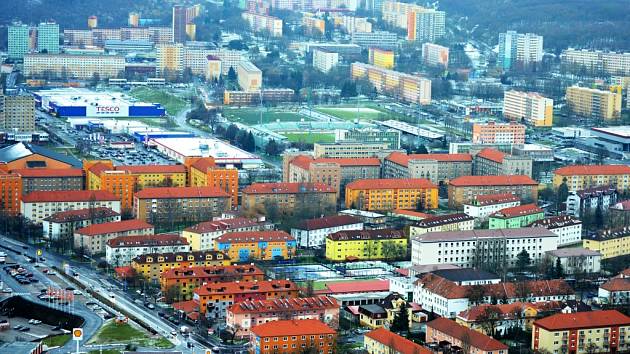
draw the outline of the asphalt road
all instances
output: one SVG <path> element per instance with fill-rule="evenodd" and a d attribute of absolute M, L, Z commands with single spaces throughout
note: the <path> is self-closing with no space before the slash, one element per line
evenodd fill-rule
<path fill-rule="evenodd" d="M 83 318 L 85 322 L 83 326 L 84 332 L 84 342 L 90 339 L 102 325 L 103 322 L 101 318 L 89 309 L 81 302 L 76 302 L 71 306 L 61 308 L 57 305 L 41 300 L 35 295 L 29 291 L 27 287 L 17 282 L 13 277 L 7 276 L 3 276 L 3 280 L 6 286 L 10 287 L 16 293 L 32 302 L 40 304 L 48 307 L 60 309 L 77 315 Z M 58 284 L 42 273 L 39 268 L 35 267 L 34 264 L 28 263 L 25 258 L 22 262 L 23 256 L 17 255 L 7 250 L 8 255 L 17 260 L 22 267 L 33 273 L 42 285 L 65 288 L 71 285 L 67 284 Z M 64 347 L 52 351 L 49 353 L 67 353 L 76 351 L 76 344 L 70 340 Z M 4 245 L 10 245 L 18 251 L 23 252 L 22 248 L 23 244 L 4 237 L 1 238 Z M 29 250 L 34 253 L 33 247 L 29 245 Z"/>
<path fill-rule="evenodd" d="M 62 270 L 65 263 L 69 264 L 73 270 L 79 274 L 76 279 L 88 288 L 112 300 L 111 306 L 126 311 L 155 330 L 161 335 L 168 339 L 176 346 L 172 349 L 186 353 L 198 353 L 202 350 L 217 348 L 223 353 L 243 353 L 247 352 L 247 346 L 231 345 L 208 342 L 197 335 L 193 335 L 187 338 L 178 333 L 179 327 L 165 320 L 157 315 L 157 310 L 151 310 L 135 303 L 133 299 L 115 282 L 107 279 L 85 264 L 70 261 L 54 253 L 44 251 L 43 256 L 48 267 L 54 266 Z M 83 317 L 86 321 L 84 328 L 84 340 L 81 344 L 81 350 L 94 350 L 94 347 L 86 348 L 85 344 L 96 332 L 102 325 L 102 319 L 82 304 L 76 303 L 74 313 Z M 25 261 L 22 265 L 35 275 L 41 280 L 45 280 L 52 285 L 54 282 L 40 272 L 37 268 Z M 2 243 L 22 252 L 23 243 L 6 237 L 1 236 Z M 57 354 L 74 353 L 77 345 L 71 341 L 63 347 L 51 352 Z M 24 288 L 11 277 L 4 277 L 13 282 L 6 284 L 17 292 Z M 29 256 L 34 257 L 35 247 L 27 245 L 29 249 Z M 31 294 L 31 299 L 43 304 L 47 304 Z M 176 336 L 171 335 L 172 330 L 178 332 Z M 192 344 L 193 348 L 188 348 L 188 343 Z"/>

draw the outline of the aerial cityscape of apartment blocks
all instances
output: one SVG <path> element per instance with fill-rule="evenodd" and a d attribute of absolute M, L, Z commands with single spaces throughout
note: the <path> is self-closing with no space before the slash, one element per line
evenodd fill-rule
<path fill-rule="evenodd" d="M 0 259 L 4 271 L 0 288 L 0 353 L 39 353 L 282 354 L 584 354 L 629 352 L 630 246 L 630 25 L 626 2 L 575 1 L 474 1 L 404 2 L 393 0 L 282 0 L 166 1 L 136 0 L 131 2 L 65 1 L 10 1 L 0 8 Z"/>

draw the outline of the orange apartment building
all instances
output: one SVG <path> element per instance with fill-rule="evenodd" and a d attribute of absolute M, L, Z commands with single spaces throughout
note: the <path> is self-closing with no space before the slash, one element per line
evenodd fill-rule
<path fill-rule="evenodd" d="M 505 123 L 487 122 L 489 123 L 477 123 L 473 124 L 472 135 L 472 143 L 477 144 L 525 144 L 525 132 L 526 128 L 525 125 L 513 122 Z"/>
<path fill-rule="evenodd" d="M 185 163 L 188 169 L 188 174 L 189 178 L 188 185 L 192 187 L 219 187 L 231 196 L 231 205 L 235 206 L 238 205 L 238 169 L 234 168 L 223 168 L 219 167 L 215 164 L 215 160 L 211 157 L 205 158 L 189 158 Z"/>
<path fill-rule="evenodd" d="M 194 289 L 206 284 L 241 281 L 247 282 L 262 281 L 265 279 L 265 273 L 260 269 L 253 265 L 229 265 L 225 266 L 182 267 L 165 270 L 160 277 L 160 284 L 162 292 L 165 293 L 174 287 L 177 289 L 182 299 L 190 299 Z"/>
<path fill-rule="evenodd" d="M 20 213 L 20 209 L 22 194 L 22 181 L 19 175 L 0 170 L 0 208 L 11 215 L 16 215 Z"/>
<path fill-rule="evenodd" d="M 93 161 L 84 161 L 84 168 L 86 176 L 86 189 L 93 190 L 108 190 L 121 199 L 121 205 L 122 209 L 130 210 L 133 205 L 133 194 L 138 191 L 148 187 L 181 187 L 186 186 L 187 180 L 187 171 L 185 166 L 181 165 L 150 165 L 128 166 L 113 166 L 113 162 L 109 160 L 97 160 Z"/>
<path fill-rule="evenodd" d="M 200 313 L 205 314 L 212 318 L 225 318 L 227 309 L 236 303 L 246 301 L 280 299 L 289 299 L 298 297 L 298 289 L 295 283 L 288 280 L 270 280 L 266 281 L 242 282 L 217 283 L 204 285 L 193 290 L 193 299 L 199 306 Z"/>
<path fill-rule="evenodd" d="M 380 177 L 381 164 L 379 158 L 321 158 L 313 159 L 312 157 L 303 155 L 291 156 L 285 155 L 285 160 L 283 164 L 283 181 L 295 183 L 300 182 L 323 183 L 328 185 L 341 193 L 345 190 L 345 186 L 350 182 L 361 179 L 372 179 Z"/>
<path fill-rule="evenodd" d="M 454 209 L 462 209 L 464 204 L 468 204 L 474 201 L 477 196 L 484 195 L 509 193 L 515 195 L 521 200 L 530 203 L 536 203 L 538 196 L 538 182 L 527 176 L 523 175 L 503 175 L 499 176 L 464 176 L 454 179 L 449 182 L 448 190 L 449 208 Z"/>
<path fill-rule="evenodd" d="M 227 326 L 233 330 L 237 330 L 237 337 L 246 337 L 250 335 L 251 328 L 269 322 L 277 321 L 283 319 L 319 319 L 336 330 L 339 326 L 339 319 L 340 305 L 335 298 L 327 296 L 315 296 L 303 298 L 265 300 L 261 301 L 246 301 L 235 304 L 228 309 L 226 321 Z"/>
<path fill-rule="evenodd" d="M 427 179 L 415 178 L 417 179 L 408 178 L 410 179 L 371 179 L 359 180 L 349 183 L 346 187 L 345 204 L 347 208 L 353 208 L 370 211 L 382 211 L 398 209 L 416 209 L 420 204 L 425 209 L 434 209 L 438 207 L 438 187 Z"/>
<path fill-rule="evenodd" d="M 337 335 L 336 331 L 320 321 L 316 319 L 303 319 L 299 320 L 283 320 L 270 322 L 254 327 L 251 332 L 250 341 L 251 345 L 250 352 L 252 354 L 299 353 L 306 352 L 310 349 L 317 353 L 330 354 L 336 352 L 336 343 Z"/>

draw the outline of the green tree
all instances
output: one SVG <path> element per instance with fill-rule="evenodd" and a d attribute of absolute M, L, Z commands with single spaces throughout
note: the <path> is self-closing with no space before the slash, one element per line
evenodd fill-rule
<path fill-rule="evenodd" d="M 468 287 L 467 286 L 466 295 L 470 303 L 473 304 L 477 305 L 478 304 L 483 303 L 485 295 L 485 288 L 481 285 L 472 285 Z"/>
<path fill-rule="evenodd" d="M 350 81 L 345 81 L 342 86 L 340 95 L 342 98 L 355 97 L 357 96 L 357 92 L 356 85 L 354 82 Z"/>
<path fill-rule="evenodd" d="M 499 321 L 501 320 L 502 312 L 498 306 L 494 305 L 491 305 L 486 307 L 483 311 L 478 317 L 477 319 L 486 335 L 490 336 L 494 336 L 496 332 L 496 328 Z"/>
<path fill-rule="evenodd" d="M 275 139 L 270 139 L 266 146 L 265 147 L 265 153 L 271 156 L 276 156 L 282 153 L 282 147 L 277 143 Z"/>
<path fill-rule="evenodd" d="M 400 306 L 399 311 L 395 315 L 391 327 L 391 331 L 399 333 L 409 333 L 409 319 L 408 312 L 407 308 L 405 304 Z"/>
<path fill-rule="evenodd" d="M 529 254 L 524 248 L 517 256 L 516 267 L 519 271 L 523 272 L 524 271 L 528 268 L 531 262 L 531 259 Z"/>
<path fill-rule="evenodd" d="M 556 203 L 556 209 L 559 213 L 562 203 L 565 203 L 569 195 L 569 191 L 567 183 L 567 179 L 565 176 L 562 181 L 562 182 L 558 188 L 556 196 L 557 196 Z"/>
<path fill-rule="evenodd" d="M 557 258 L 555 264 L 554 271 L 555 269 L 555 277 L 558 279 L 562 278 L 564 275 L 564 271 L 560 258 Z"/>
<path fill-rule="evenodd" d="M 227 78 L 228 80 L 232 82 L 236 82 L 237 78 L 237 74 L 234 68 L 235 67 L 230 67 L 228 71 Z"/>

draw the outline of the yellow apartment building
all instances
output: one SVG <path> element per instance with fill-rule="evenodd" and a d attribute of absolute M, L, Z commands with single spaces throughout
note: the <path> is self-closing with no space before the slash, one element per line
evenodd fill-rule
<path fill-rule="evenodd" d="M 630 166 L 624 165 L 575 165 L 562 167 L 554 171 L 553 180 L 554 187 L 558 188 L 566 178 L 567 187 L 571 191 L 582 190 L 587 188 L 599 186 L 612 185 L 616 187 L 619 191 L 626 191 L 630 186 Z"/>
<path fill-rule="evenodd" d="M 345 204 L 346 208 L 353 208 L 361 210 L 374 211 L 390 211 L 396 209 L 417 209 L 420 204 L 425 209 L 434 209 L 438 207 L 438 187 L 426 179 L 365 179 L 351 182 L 346 185 Z"/>
<path fill-rule="evenodd" d="M 165 271 L 173 268 L 188 267 L 226 266 L 231 265 L 230 258 L 221 252 L 210 250 L 206 251 L 200 251 L 169 253 L 156 253 L 141 255 L 133 259 L 130 266 L 140 275 L 156 284 L 159 283 L 160 275 Z"/>
<path fill-rule="evenodd" d="M 596 353 L 627 353 L 630 349 L 630 341 L 627 340 L 627 336 L 630 331 L 630 317 L 615 310 L 606 310 L 604 311 L 596 311 L 569 313 L 560 313 L 537 320 L 533 324 L 531 349 L 536 352 L 544 351 L 551 353 L 568 353 L 573 354 Z"/>
<path fill-rule="evenodd" d="M 567 88 L 566 95 L 566 99 L 570 110 L 575 114 L 589 118 L 593 118 L 609 120 L 620 118 L 622 102 L 622 97 L 621 86 L 614 86 L 608 91 L 584 87 L 572 86 Z"/>
<path fill-rule="evenodd" d="M 624 227 L 619 229 L 605 230 L 601 231 L 594 235 L 590 235 L 584 236 L 582 240 L 583 248 L 595 251 L 599 251 L 602 255 L 602 259 L 622 256 L 630 254 L 630 227 Z"/>
<path fill-rule="evenodd" d="M 403 231 L 399 230 L 385 229 L 376 229 L 374 230 L 349 230 L 339 231 L 331 234 L 326 237 L 326 258 L 333 261 L 343 261 L 351 259 L 367 260 L 404 258 L 407 253 L 407 246 L 408 240 Z M 389 247 L 384 245 L 389 243 Z"/>

